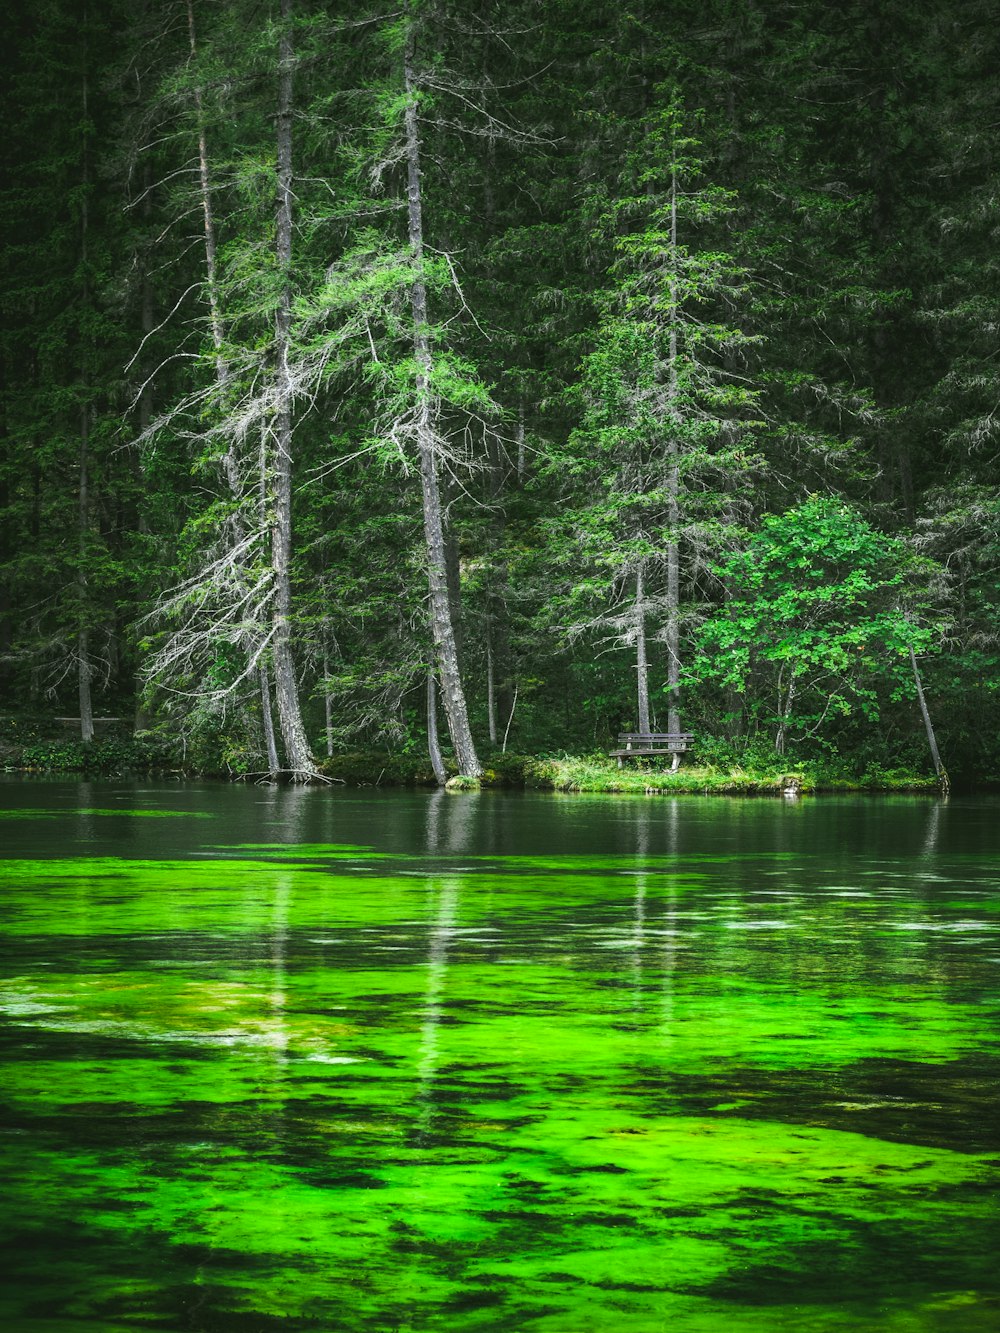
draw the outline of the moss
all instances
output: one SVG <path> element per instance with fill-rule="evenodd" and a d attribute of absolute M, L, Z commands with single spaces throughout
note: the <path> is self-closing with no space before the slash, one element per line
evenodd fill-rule
<path fill-rule="evenodd" d="M 971 887 L 983 919 L 996 905 L 989 856 L 982 849 L 959 866 L 932 842 L 916 865 L 910 850 L 927 820 L 893 801 L 875 849 L 867 820 L 830 823 L 807 802 L 774 840 L 775 811 L 701 808 L 680 839 L 660 820 L 619 818 L 613 847 L 559 800 L 524 801 L 515 846 L 541 837 L 546 854 L 504 853 L 511 826 L 475 837 L 462 802 L 446 802 L 428 855 L 426 823 L 388 824 L 382 799 L 358 799 L 333 823 L 276 802 L 247 846 L 249 801 L 214 800 L 216 821 L 160 858 L 165 830 L 133 830 L 98 854 L 86 829 L 52 829 L 40 860 L 0 859 L 8 950 L 19 962 L 0 990 L 7 1042 L 0 1158 L 9 1221 L 0 1325 L 7 1328 L 410 1329 L 455 1333 L 500 1330 L 728 1333 L 943 1333 L 995 1330 L 996 1152 L 988 1110 L 995 1012 L 988 933 L 966 933 Z M 359 843 L 290 841 L 327 832 Z M 177 1315 L 193 1291 L 199 1303 L 194 1320 Z"/>
<path fill-rule="evenodd" d="M 464 774 L 458 774 L 449 778 L 446 784 L 446 789 L 450 791 L 478 791 L 482 785 L 479 778 Z"/>

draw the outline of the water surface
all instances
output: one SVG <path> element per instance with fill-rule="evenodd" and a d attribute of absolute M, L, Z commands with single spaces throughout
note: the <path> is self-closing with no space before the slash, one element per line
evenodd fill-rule
<path fill-rule="evenodd" d="M 1000 1328 L 998 1021 L 1000 803 L 984 800 L 826 798 L 797 801 L 328 791 L 223 786 L 8 781 L 0 784 L 0 1154 L 3 1172 L 1 1328 L 46 1333 L 133 1330 L 536 1333 L 843 1333 L 979 1333 Z"/>

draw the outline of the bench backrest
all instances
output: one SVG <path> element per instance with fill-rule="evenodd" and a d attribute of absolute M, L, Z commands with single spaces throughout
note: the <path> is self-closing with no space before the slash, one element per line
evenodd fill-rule
<path fill-rule="evenodd" d="M 620 733 L 618 738 L 620 743 L 638 742 L 643 743 L 693 741 L 695 737 L 693 733 Z"/>

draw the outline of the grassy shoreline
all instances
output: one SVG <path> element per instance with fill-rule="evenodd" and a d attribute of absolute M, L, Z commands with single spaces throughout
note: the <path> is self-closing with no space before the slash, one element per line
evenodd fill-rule
<path fill-rule="evenodd" d="M 886 769 L 871 764 L 863 771 L 852 771 L 848 760 L 779 765 L 756 763 L 708 764 L 686 763 L 674 773 L 649 761 L 636 761 L 620 769 L 606 754 L 547 756 L 496 754 L 487 757 L 480 782 L 464 778 L 450 765 L 451 789 L 507 788 L 543 791 L 620 794 L 760 795 L 779 796 L 790 793 L 907 792 L 935 794 L 939 787 L 934 776 L 902 768 Z M 263 775 L 214 760 L 197 762 L 174 745 L 156 736 L 102 738 L 89 745 L 67 740 L 38 740 L 0 744 L 0 766 L 7 772 L 80 774 L 95 777 L 145 773 L 227 780 L 253 780 Z M 426 756 L 357 750 L 323 759 L 318 767 L 325 777 L 338 784 L 373 787 L 435 786 L 434 776 Z"/>
<path fill-rule="evenodd" d="M 613 794 L 781 795 L 820 792 L 937 792 L 936 778 L 902 770 L 879 771 L 853 775 L 843 775 L 806 766 L 776 767 L 772 770 L 738 766 L 684 764 L 676 771 L 633 763 L 619 770 L 615 761 L 600 757 L 565 757 L 559 758 L 524 758 L 518 762 L 526 780 L 516 785 L 565 792 L 601 792 Z"/>

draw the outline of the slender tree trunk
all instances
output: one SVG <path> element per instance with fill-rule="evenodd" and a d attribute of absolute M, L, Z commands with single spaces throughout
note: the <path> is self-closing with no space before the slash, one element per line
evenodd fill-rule
<path fill-rule="evenodd" d="M 516 438 L 517 442 L 517 478 L 519 484 L 523 483 L 526 469 L 526 437 L 525 406 L 523 398 L 519 404 Z"/>
<path fill-rule="evenodd" d="M 864 97 L 872 117 L 869 179 L 873 246 L 879 269 L 879 284 L 889 291 L 899 286 L 902 278 L 892 257 L 896 250 L 900 221 L 897 174 L 889 147 L 896 72 L 886 54 L 892 49 L 891 25 L 880 5 L 869 6 L 865 35 L 871 67 Z M 877 484 L 882 499 L 891 503 L 901 499 L 908 524 L 912 527 L 915 518 L 909 431 L 900 431 L 894 409 L 898 408 L 895 350 L 905 336 L 900 308 L 890 303 L 875 314 L 870 377 L 876 406 L 885 413 L 876 428 L 875 453 L 879 468 Z"/>
<path fill-rule="evenodd" d="M 923 689 L 914 649 L 911 645 L 909 651 L 911 664 L 914 676 L 919 706 L 925 727 L 928 743 L 935 769 L 941 788 L 942 794 L 947 795 L 950 790 L 950 780 L 946 769 L 941 759 L 932 722 Z"/>
<path fill-rule="evenodd" d="M 219 300 L 217 281 L 217 245 L 204 109 L 201 87 L 196 82 L 193 93 L 196 115 L 199 170 L 199 191 L 203 224 L 206 286 L 217 383 L 222 390 L 228 381 L 229 369 L 224 347 L 224 327 Z M 239 509 L 242 487 L 239 475 L 235 442 L 230 438 L 222 463 L 224 475 L 233 505 L 233 515 L 230 525 L 235 543 L 243 535 Z M 190 50 L 193 61 L 197 54 L 193 0 L 186 0 Z"/>
<path fill-rule="evenodd" d="M 228 379 L 228 366 L 223 352 L 224 331 L 218 297 L 217 280 L 217 249 L 203 99 L 200 85 L 195 84 L 193 95 L 195 107 L 198 144 L 199 188 L 203 224 L 206 284 L 217 380 L 221 387 Z M 187 14 L 190 52 L 193 61 L 197 54 L 196 33 L 192 0 L 187 0 Z M 227 478 L 234 496 L 238 491 L 234 457 L 231 445 L 224 462 Z"/>
<path fill-rule="evenodd" d="M 487 616 L 486 629 L 486 655 L 488 732 L 491 745 L 496 746 L 497 740 L 496 707 L 493 650 L 492 643 L 493 633 L 492 618 Z"/>
<path fill-rule="evenodd" d="M 506 753 L 508 739 L 516 706 L 518 691 L 518 685 L 515 683 L 513 690 L 510 712 L 509 712 L 503 740 L 501 748 L 502 753 Z"/>
<path fill-rule="evenodd" d="M 217 384 L 222 390 L 228 381 L 229 369 L 224 347 L 224 326 L 219 302 L 217 282 L 217 246 L 203 99 L 200 85 L 194 84 L 194 98 L 198 145 L 199 187 L 204 239 L 206 287 Z M 222 463 L 225 480 L 233 506 L 233 515 L 229 523 L 231 539 L 235 545 L 244 537 L 244 527 L 239 508 L 242 491 L 235 441 L 230 439 Z M 280 762 L 276 757 L 276 753 L 269 683 L 265 663 L 257 674 L 260 689 L 264 744 L 269 770 L 272 775 L 280 770 Z M 193 0 L 186 1 L 190 53 L 193 61 L 197 54 Z M 263 464 L 261 471 L 262 512 L 265 506 Z"/>
<path fill-rule="evenodd" d="M 489 621 L 493 679 L 494 685 L 494 712 L 497 718 L 502 717 L 509 711 L 512 700 L 514 687 L 510 619 L 507 601 L 508 569 L 505 562 L 498 562 L 496 570 L 496 587 L 491 591 Z"/>
<path fill-rule="evenodd" d="M 141 328 L 144 341 L 152 335 L 154 323 L 153 287 L 150 270 L 150 248 L 148 244 L 148 237 L 144 237 L 142 254 L 143 272 L 141 291 Z M 145 470 L 141 450 L 137 449 L 133 453 L 137 491 L 137 528 L 142 535 L 150 532 L 145 499 L 147 490 Z M 139 402 L 139 435 L 144 436 L 152 421 L 153 391 L 151 382 L 147 382 L 141 390 Z M 148 228 L 152 211 L 152 170 L 147 162 L 143 174 L 143 222 Z"/>
<path fill-rule="evenodd" d="M 273 657 L 279 719 L 288 767 L 297 776 L 309 775 L 316 771 L 305 736 L 290 648 L 291 478 L 291 412 L 287 362 L 291 291 L 286 281 L 280 296 L 276 322 L 277 399 L 272 534 L 272 566 L 275 572 Z M 282 0 L 283 31 L 279 49 L 277 249 L 278 263 L 287 276 L 291 254 L 291 169 L 292 47 L 287 27 L 291 0 Z M 221 389 L 227 383 L 229 370 L 224 350 L 224 329 L 217 291 L 217 250 L 204 113 L 201 89 L 196 85 L 194 93 L 197 120 L 200 193 L 203 219 L 207 289 L 217 380 Z M 222 464 L 234 508 L 234 542 L 243 536 L 238 507 L 242 492 L 235 442 L 230 442 Z M 265 664 L 258 673 L 268 763 L 273 773 L 281 768 L 276 760 L 269 683 Z M 267 521 L 266 480 L 269 471 L 263 448 L 260 469 L 263 521 Z M 186 0 L 191 56 L 197 52 L 192 0 Z"/>
<path fill-rule="evenodd" d="M 273 717 L 270 684 L 266 663 L 262 663 L 257 671 L 261 698 L 262 722 L 269 776 L 274 779 L 282 772 L 276 741 Z"/>
<path fill-rule="evenodd" d="M 644 583 L 644 567 L 641 561 L 636 572 L 635 616 L 636 620 L 636 660 L 637 682 L 638 724 L 639 733 L 650 733 L 649 682 L 645 614 Z"/>
<path fill-rule="evenodd" d="M 496 746 L 498 733 L 498 714 L 505 715 L 509 710 L 512 697 L 510 623 L 506 594 L 509 580 L 508 566 L 503 554 L 505 543 L 504 485 L 508 474 L 505 455 L 495 438 L 488 449 L 490 517 L 489 534 L 489 573 L 486 591 L 486 613 L 485 618 L 487 681 L 487 709 L 490 743 Z"/>
<path fill-rule="evenodd" d="M 10 510 L 12 491 L 11 487 L 13 452 L 8 423 L 8 402 L 9 384 L 6 359 L 0 351 L 0 439 L 2 446 L 0 450 L 0 513 L 7 514 Z M 6 697 L 10 686 L 9 661 L 13 639 L 13 626 L 11 590 L 6 579 L 0 579 L 0 697 Z M 6 566 L 13 554 L 14 536 L 9 524 L 2 524 L 0 528 L 0 567 Z"/>
<path fill-rule="evenodd" d="M 506 470 L 504 452 L 492 436 L 488 452 L 491 517 L 489 534 L 490 570 L 486 591 L 485 638 L 488 734 L 491 747 L 497 746 L 498 734 L 497 710 L 509 706 L 510 692 L 509 666 L 510 660 L 509 620 L 502 592 L 507 582 L 506 564 L 495 556 L 503 547 L 504 511 L 502 501 Z M 486 142 L 486 168 L 482 175 L 486 233 L 493 234 L 495 227 L 496 141 L 491 135 Z M 519 478 L 523 463 L 524 410 L 521 404 L 519 412 L 517 456 Z M 483 73 L 484 84 L 488 77 L 485 67 Z"/>
<path fill-rule="evenodd" d="M 78 679 L 81 738 L 84 742 L 93 741 L 94 733 L 91 679 L 92 674 L 88 617 L 89 612 L 86 567 L 88 552 L 89 506 L 89 408 L 84 404 L 81 410 L 78 493 L 78 529 L 79 533 L 77 582 L 79 591 L 79 618 L 77 638 Z"/>
<path fill-rule="evenodd" d="M 307 780 L 317 772 L 304 727 L 291 646 L 292 471 L 292 392 L 288 360 L 291 318 L 290 270 L 292 243 L 292 106 L 293 56 L 290 28 L 291 0 L 281 0 L 282 29 L 279 47 L 279 87 L 277 125 L 277 173 L 276 258 L 283 277 L 275 323 L 276 397 L 272 562 L 275 580 L 272 647 L 279 721 L 287 762 L 295 780 Z"/>
<path fill-rule="evenodd" d="M 454 533 L 445 525 L 445 548 L 450 618 L 454 634 L 456 658 L 461 663 L 464 658 L 464 628 L 462 612 L 460 551 Z M 453 497 L 450 493 L 452 489 L 445 484 L 443 488 L 442 501 L 442 515 L 447 513 L 450 501 Z"/>
<path fill-rule="evenodd" d="M 496 747 L 498 740 L 498 708 L 506 711 L 509 707 L 511 691 L 510 668 L 510 626 L 504 594 L 508 577 L 506 562 L 497 556 L 504 546 L 504 508 L 502 500 L 507 473 L 506 456 L 496 437 L 491 436 L 488 448 L 489 488 L 491 519 L 489 527 L 490 569 L 486 590 L 485 638 L 488 734 L 491 747 Z M 494 183 L 497 177 L 496 162 L 496 141 L 491 135 L 486 141 L 486 168 L 482 175 L 486 233 L 493 234 L 496 224 Z M 519 482 L 524 463 L 524 400 L 519 405 L 517 436 L 517 472 Z M 484 66 L 482 77 L 485 85 L 489 74 Z"/>
<path fill-rule="evenodd" d="M 438 731 L 436 694 L 437 695 L 435 674 L 433 668 L 428 668 L 426 686 L 427 733 L 429 756 L 435 778 L 439 786 L 444 786 L 447 781 L 447 775 L 440 747 Z"/>
<path fill-rule="evenodd" d="M 775 739 L 775 749 L 776 753 L 783 756 L 785 752 L 788 726 L 792 715 L 792 710 L 796 692 L 796 679 L 794 673 L 791 674 L 783 702 L 780 707 L 778 728 Z M 779 699 L 781 690 L 780 681 L 779 682 Z"/>
<path fill-rule="evenodd" d="M 411 297 L 414 354 L 417 367 L 417 442 L 420 467 L 432 637 L 448 726 L 460 771 L 470 776 L 479 776 L 482 771 L 471 733 L 449 596 L 447 554 L 438 467 L 438 443 L 433 414 L 431 379 L 433 363 L 428 323 L 427 292 L 422 270 L 424 248 L 419 129 L 417 115 L 415 65 L 415 33 L 412 13 L 408 23 L 404 56 L 404 74 L 406 98 L 405 127 L 409 242 L 414 269 Z"/>
<path fill-rule="evenodd" d="M 216 371 L 219 384 L 225 384 L 228 370 L 223 353 L 223 326 L 218 300 L 216 255 L 217 251 L 204 111 L 201 87 L 196 83 L 193 93 L 196 115 L 199 169 L 199 189 L 203 220 L 207 294 L 209 303 L 210 323 L 216 362 Z M 187 14 L 190 52 L 193 61 L 197 53 L 193 0 L 187 0 Z"/>
<path fill-rule="evenodd" d="M 89 334 L 81 333 L 83 401 L 80 416 L 80 437 L 78 459 L 78 561 L 77 579 L 79 598 L 77 643 L 78 691 L 82 742 L 90 742 L 94 739 L 89 623 L 89 603 L 87 581 L 88 540 L 90 519 L 89 476 L 90 461 L 89 456 L 90 416 L 86 395 L 89 388 Z M 89 137 L 89 93 L 87 67 L 88 50 L 84 34 L 82 93 L 83 136 L 82 155 L 81 247 L 81 269 L 83 277 L 83 308 L 85 313 L 89 305 Z M 85 8 L 83 23 L 88 22 Z"/>
<path fill-rule="evenodd" d="M 667 515 L 669 534 L 666 556 L 667 573 L 666 588 L 667 612 L 666 638 L 667 658 L 667 695 L 668 707 L 667 732 L 680 732 L 679 699 L 680 665 L 680 637 L 679 633 L 680 587 L 679 546 L 678 541 L 680 476 L 679 465 L 679 444 L 677 427 L 678 369 L 678 316 L 677 312 L 678 290 L 676 278 L 672 278 L 670 285 L 671 299 L 671 322 L 669 338 L 668 393 L 670 405 L 670 433 L 667 446 Z M 677 179 L 674 171 L 671 178 L 671 219 L 670 223 L 672 262 L 676 272 L 677 236 Z M 679 756 L 674 756 L 674 769 L 679 765 Z"/>
<path fill-rule="evenodd" d="M 153 286 L 151 279 L 149 239 L 145 237 L 142 255 L 143 271 L 141 294 L 141 328 L 144 342 L 152 333 L 154 324 Z M 146 501 L 147 481 L 141 450 L 137 448 L 134 452 L 135 481 L 137 490 L 137 531 L 146 536 L 150 531 Z M 144 731 L 148 724 L 144 696 L 144 686 L 141 668 L 137 668 L 134 675 L 135 704 L 133 722 L 133 734 Z M 152 420 L 153 397 L 152 384 L 146 384 L 141 391 L 139 402 L 139 436 L 144 436 Z M 148 226 L 152 211 L 151 192 L 153 182 L 151 168 L 147 163 L 143 173 L 143 222 Z"/>
<path fill-rule="evenodd" d="M 326 755 L 329 759 L 333 754 L 332 700 L 330 695 L 329 666 L 329 658 L 327 649 L 324 645 L 323 664 L 324 696 L 324 726 Z"/>

